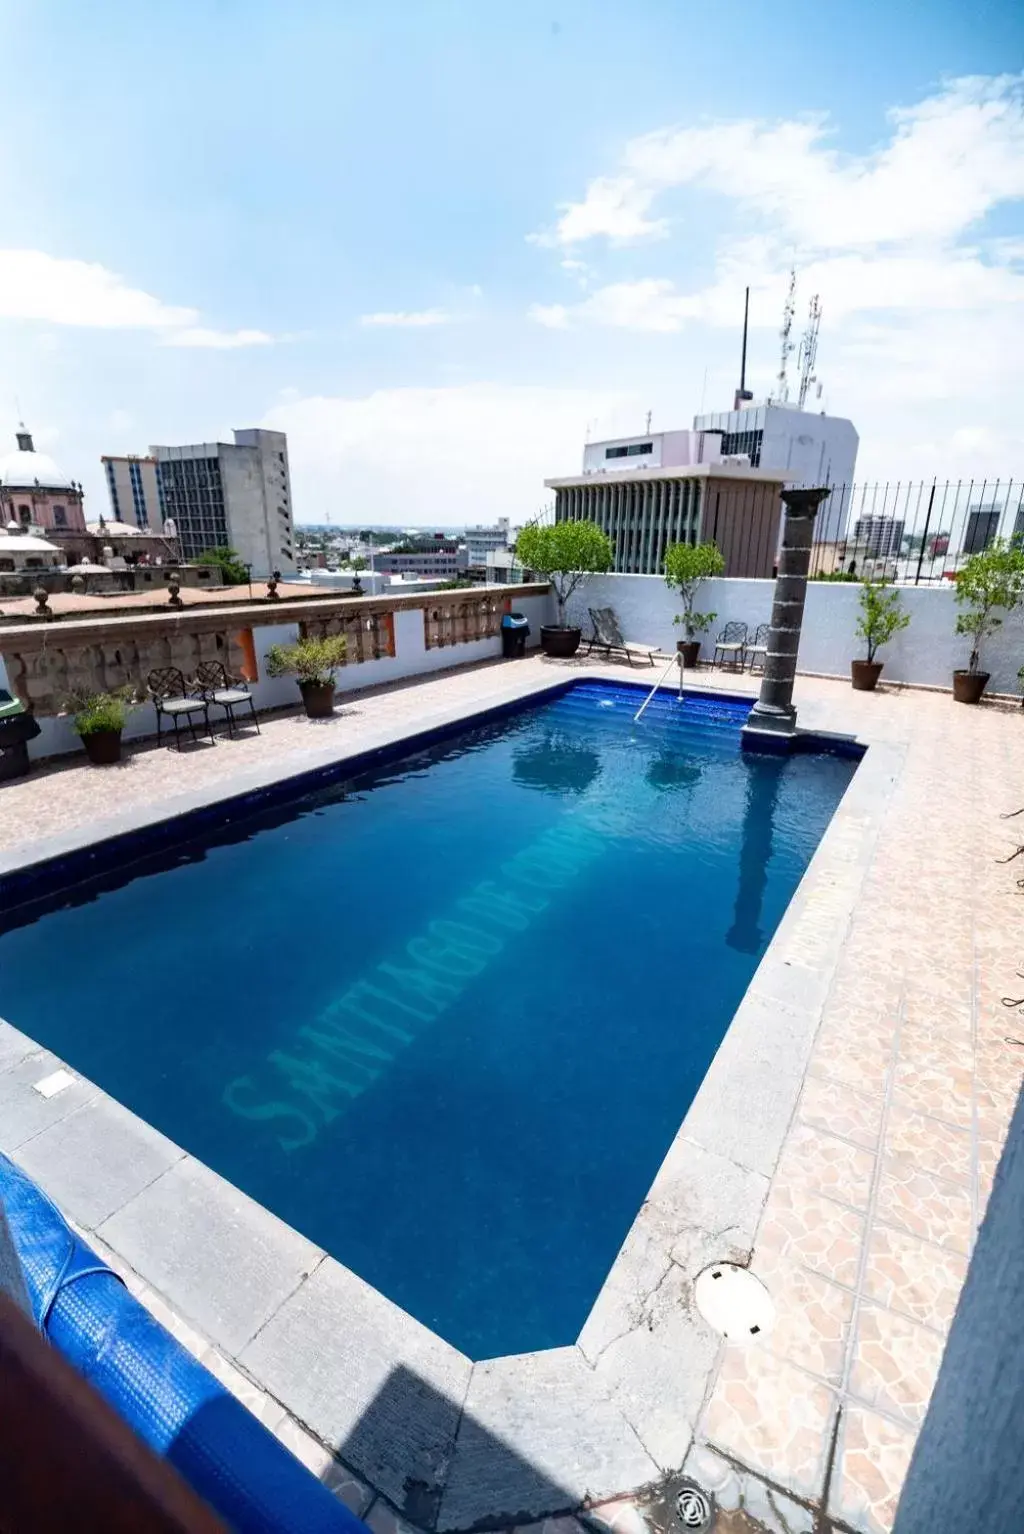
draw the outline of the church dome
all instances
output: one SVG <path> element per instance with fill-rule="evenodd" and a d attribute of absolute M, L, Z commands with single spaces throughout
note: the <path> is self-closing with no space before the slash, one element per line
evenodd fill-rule
<path fill-rule="evenodd" d="M 30 433 L 22 430 L 17 433 L 17 450 L 0 459 L 0 483 L 4 488 L 29 490 L 36 489 L 67 491 L 73 489 L 73 482 L 48 455 L 35 451 Z"/>

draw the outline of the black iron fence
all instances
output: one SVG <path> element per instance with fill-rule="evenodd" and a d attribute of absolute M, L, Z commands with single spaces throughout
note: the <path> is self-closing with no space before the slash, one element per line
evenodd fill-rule
<path fill-rule="evenodd" d="M 846 574 L 917 584 L 938 584 L 952 579 L 970 556 L 985 549 L 997 538 L 1024 537 L 1024 480 L 975 479 L 965 480 L 856 483 L 834 487 L 816 517 L 811 560 L 811 576 L 821 578 Z"/>

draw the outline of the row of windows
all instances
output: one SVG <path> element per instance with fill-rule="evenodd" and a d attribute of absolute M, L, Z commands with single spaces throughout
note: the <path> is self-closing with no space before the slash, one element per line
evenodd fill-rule
<path fill-rule="evenodd" d="M 610 447 L 605 450 L 606 460 L 651 454 L 653 450 L 653 442 L 644 442 L 646 443 L 632 444 L 621 446 Z"/>
<path fill-rule="evenodd" d="M 749 455 L 752 467 L 759 467 L 763 434 L 762 430 L 749 430 L 722 434 L 721 453 L 726 456 L 741 454 Z"/>

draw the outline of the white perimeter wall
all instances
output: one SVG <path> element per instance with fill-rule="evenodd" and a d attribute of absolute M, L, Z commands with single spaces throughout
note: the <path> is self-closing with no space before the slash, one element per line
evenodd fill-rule
<path fill-rule="evenodd" d="M 957 609 L 951 588 L 900 587 L 904 608 L 911 616 L 911 624 L 879 653 L 886 679 L 949 688 L 953 669 L 967 666 L 970 642 L 954 634 Z M 570 617 L 589 632 L 588 607 L 611 606 L 616 612 L 626 639 L 672 649 L 683 632 L 671 622 L 679 610 L 678 595 L 667 587 L 662 577 L 641 575 L 608 575 L 593 578 L 578 591 L 570 604 Z M 849 660 L 865 655 L 854 629 L 859 611 L 859 588 L 856 584 L 810 581 L 808 590 L 798 664 L 802 672 L 849 677 Z M 702 655 L 710 657 L 714 635 L 731 619 L 746 621 L 751 628 L 770 619 L 774 582 L 770 580 L 721 579 L 707 582 L 700 591 L 696 608 L 719 615 L 703 642 Z M 982 651 L 983 668 L 991 672 L 990 690 L 1017 693 L 1017 670 L 1024 662 L 1024 619 L 1020 611 L 1009 617 Z"/>
<path fill-rule="evenodd" d="M 424 642 L 424 614 L 421 608 L 395 610 L 395 656 L 342 668 L 335 674 L 339 693 L 501 656 L 500 636 L 427 651 Z M 251 689 L 258 710 L 298 705 L 300 698 L 294 677 L 267 678 L 264 655 L 273 643 L 293 643 L 299 637 L 297 624 L 265 625 L 253 631 L 260 680 Z M 41 733 L 29 746 L 30 758 L 40 758 L 83 749 L 68 717 L 40 718 Z M 525 596 L 513 599 L 513 609 L 526 615 L 532 629 L 527 644 L 534 648 L 539 642 L 540 625 L 551 620 L 549 596 Z M 151 703 L 133 710 L 123 736 L 125 740 L 156 734 L 156 713 Z M 0 687 L 10 690 L 3 658 L 0 653 Z M 216 729 L 224 717 L 223 711 L 214 707 L 210 715 Z M 0 627 L 0 651 L 3 644 L 3 631 Z"/>

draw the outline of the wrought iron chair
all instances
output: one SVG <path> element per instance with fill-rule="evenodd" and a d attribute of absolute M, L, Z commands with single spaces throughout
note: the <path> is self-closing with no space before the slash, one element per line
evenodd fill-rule
<path fill-rule="evenodd" d="M 749 670 L 753 673 L 756 659 L 760 658 L 761 671 L 764 670 L 767 652 L 767 640 L 770 628 L 770 623 L 760 623 L 756 628 L 752 642 L 747 646 L 746 654 L 748 658 Z"/>
<path fill-rule="evenodd" d="M 163 721 L 165 715 L 173 724 L 176 748 L 181 751 L 180 721 L 188 725 L 193 741 L 197 741 L 195 715 L 202 715 L 207 733 L 214 739 L 209 717 L 209 705 L 207 699 L 187 683 L 180 669 L 167 666 L 150 672 L 147 678 L 147 688 L 156 708 L 158 744 L 162 741 Z"/>
<path fill-rule="evenodd" d="M 229 735 L 234 736 L 235 716 L 234 709 L 248 705 L 257 733 L 261 733 L 253 698 L 248 686 L 243 678 L 231 676 L 222 661 L 208 661 L 200 664 L 197 668 L 194 679 L 195 688 L 201 692 L 208 704 L 216 704 L 224 709 Z"/>
<path fill-rule="evenodd" d="M 713 664 L 730 665 L 734 669 L 743 670 L 745 665 L 745 654 L 748 643 L 748 625 L 741 621 L 729 621 L 720 632 L 716 641 L 713 659 Z M 720 652 L 723 658 L 719 663 Z"/>

